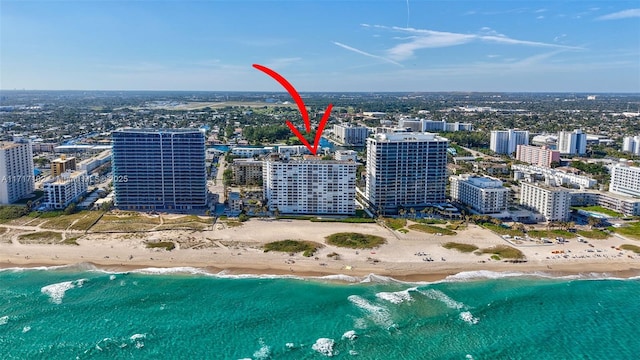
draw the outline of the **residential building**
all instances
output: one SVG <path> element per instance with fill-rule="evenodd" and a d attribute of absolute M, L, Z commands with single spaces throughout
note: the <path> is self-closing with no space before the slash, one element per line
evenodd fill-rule
<path fill-rule="evenodd" d="M 76 170 L 76 157 L 66 157 L 65 155 L 61 155 L 60 157 L 51 161 L 51 176 L 54 178 L 68 171 L 72 171 Z"/>
<path fill-rule="evenodd" d="M 354 126 L 349 124 L 336 124 L 333 128 L 334 135 L 336 140 L 344 145 L 351 146 L 360 146 L 364 145 L 366 140 L 369 135 L 370 131 L 367 127 L 358 126 Z"/>
<path fill-rule="evenodd" d="M 405 129 L 411 129 L 412 132 L 445 132 L 468 131 L 473 131 L 473 125 L 469 123 L 462 123 L 458 122 L 452 123 L 448 123 L 444 121 L 436 121 L 428 119 L 415 119 L 408 118 L 399 120 L 399 127 Z"/>
<path fill-rule="evenodd" d="M 115 194 L 115 204 L 118 208 L 132 210 L 178 210 L 205 209 L 207 202 L 204 136 L 201 131 L 188 129 L 125 129 L 112 132 L 113 145 L 112 156 L 113 181 Z"/>
<path fill-rule="evenodd" d="M 0 204 L 10 204 L 26 197 L 33 193 L 35 185 L 33 156 L 31 144 L 27 141 L 19 142 L 0 142 Z"/>
<path fill-rule="evenodd" d="M 610 168 L 610 178 L 609 191 L 615 194 L 637 197 L 640 197 L 640 167 L 635 167 L 622 163 L 618 163 Z"/>
<path fill-rule="evenodd" d="M 263 188 L 264 196 L 271 211 L 277 210 L 281 213 L 296 214 L 317 214 L 350 215 L 355 214 L 355 190 L 356 170 L 358 163 L 350 161 L 320 160 L 292 160 L 290 161 L 265 161 L 263 168 Z"/>
<path fill-rule="evenodd" d="M 227 201 L 228 203 L 229 210 L 235 213 L 240 213 L 243 209 L 243 201 L 241 197 L 239 192 L 229 192 Z"/>
<path fill-rule="evenodd" d="M 490 149 L 496 153 L 501 154 L 505 154 L 510 155 L 516 151 L 517 145 L 529 145 L 529 131 L 521 131 L 510 129 L 511 130 L 499 131 L 491 131 L 490 144 Z"/>
<path fill-rule="evenodd" d="M 49 209 L 64 209 L 72 203 L 77 201 L 87 192 L 88 182 L 87 173 L 83 171 L 68 170 L 52 179 L 47 181 L 43 184 L 44 196 L 44 206 Z"/>
<path fill-rule="evenodd" d="M 567 221 L 569 218 L 569 214 L 571 202 L 571 194 L 569 190 L 564 188 L 552 187 L 545 185 L 525 182 L 521 182 L 520 204 L 539 213 L 544 217 L 545 221 Z"/>
<path fill-rule="evenodd" d="M 353 161 L 353 162 L 357 161 L 357 152 L 353 150 L 336 150 L 334 154 L 334 159 L 340 161 Z"/>
<path fill-rule="evenodd" d="M 262 185 L 263 166 L 263 162 L 254 160 L 246 159 L 234 159 L 233 162 L 232 167 L 234 179 L 234 183 L 237 185 Z"/>
<path fill-rule="evenodd" d="M 571 193 L 571 206 L 601 206 L 607 209 L 615 211 L 627 216 L 640 216 L 640 198 L 615 194 L 610 192 L 594 191 L 581 191 Z"/>
<path fill-rule="evenodd" d="M 632 154 L 640 156 L 640 135 L 638 135 L 631 137 L 631 136 L 623 138 L 623 142 L 622 151 L 632 153 Z"/>
<path fill-rule="evenodd" d="M 232 147 L 231 150 L 231 155 L 247 158 L 258 156 L 270 153 L 275 148 L 271 147 Z"/>
<path fill-rule="evenodd" d="M 34 153 L 47 152 L 54 152 L 54 148 L 59 144 L 56 143 L 32 142 L 32 150 Z"/>
<path fill-rule="evenodd" d="M 86 171 L 89 174 L 94 170 L 98 168 L 103 165 L 107 164 L 111 159 L 111 150 L 105 150 L 96 156 L 86 159 L 82 161 L 77 164 L 77 169 Z"/>
<path fill-rule="evenodd" d="M 582 130 L 577 129 L 571 132 L 565 131 L 559 132 L 558 137 L 558 150 L 561 154 L 576 155 L 583 155 L 586 153 L 587 137 L 586 133 L 583 133 Z"/>
<path fill-rule="evenodd" d="M 446 169 L 448 140 L 433 133 L 390 133 L 386 134 L 377 134 L 371 138 L 367 139 L 367 176 L 364 197 L 373 211 L 384 214 L 395 214 L 402 208 L 408 209 L 412 208 L 417 209 L 445 202 L 446 198 L 445 190 L 447 175 Z"/>
<path fill-rule="evenodd" d="M 445 131 L 447 132 L 468 131 L 473 131 L 473 125 L 470 123 L 465 123 L 455 122 L 453 123 L 445 123 Z"/>
<path fill-rule="evenodd" d="M 546 167 L 551 167 L 551 163 L 560 163 L 560 152 L 556 150 L 551 150 L 545 146 L 541 147 L 525 145 L 517 145 L 516 150 L 516 160 L 524 162 L 535 165 Z"/>
<path fill-rule="evenodd" d="M 298 156 L 307 154 L 311 154 L 310 150 L 304 145 L 291 145 L 287 146 L 278 146 L 278 153 L 286 157 L 293 156 Z"/>
<path fill-rule="evenodd" d="M 596 187 L 598 181 L 590 177 L 576 174 L 556 169 L 546 167 L 531 165 L 513 164 L 511 167 L 514 172 L 514 180 L 519 180 L 521 177 L 515 178 L 515 172 L 520 172 L 529 176 L 530 180 L 539 179 L 544 179 L 545 182 L 552 183 L 556 186 L 567 185 L 567 186 L 578 187 L 584 189 Z"/>
<path fill-rule="evenodd" d="M 503 182 L 497 179 L 486 177 L 481 177 L 464 174 L 466 175 L 452 176 L 449 178 L 450 182 L 450 195 L 453 200 L 465 205 L 474 211 L 480 214 L 485 214 L 500 213 L 508 209 L 509 197 L 509 189 L 503 186 Z"/>

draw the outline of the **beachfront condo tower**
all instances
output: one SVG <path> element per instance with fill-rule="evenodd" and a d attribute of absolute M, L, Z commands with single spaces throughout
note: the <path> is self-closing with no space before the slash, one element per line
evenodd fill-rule
<path fill-rule="evenodd" d="M 206 208 L 207 200 L 204 135 L 200 130 L 182 129 L 124 129 L 113 132 L 112 153 L 113 182 L 115 194 L 115 206 L 121 209 L 149 211 L 153 210 L 172 211 L 181 211 Z"/>
<path fill-rule="evenodd" d="M 365 198 L 370 208 L 376 213 L 389 214 L 396 214 L 402 208 L 406 210 L 413 208 L 417 210 L 425 207 L 445 203 L 445 190 L 447 175 L 446 169 L 448 140 L 433 133 L 388 133 L 377 134 L 373 137 L 367 139 L 367 156 Z"/>
<path fill-rule="evenodd" d="M 0 142 L 0 204 L 11 204 L 30 195 L 34 192 L 35 183 L 34 174 L 34 166 L 32 152 L 32 145 L 27 141 L 21 141 L 17 142 Z"/>

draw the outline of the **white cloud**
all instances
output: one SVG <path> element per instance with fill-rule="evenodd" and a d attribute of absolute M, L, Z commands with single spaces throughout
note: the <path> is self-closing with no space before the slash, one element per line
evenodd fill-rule
<path fill-rule="evenodd" d="M 272 68 L 282 68 L 292 64 L 300 61 L 303 58 L 297 57 L 291 57 L 289 58 L 280 58 L 272 59 L 267 62 L 265 66 Z"/>
<path fill-rule="evenodd" d="M 391 59 L 385 57 L 372 54 L 366 52 L 347 45 L 337 42 L 333 41 L 333 45 L 334 44 L 347 50 L 369 57 L 381 60 L 390 63 L 400 66 L 402 66 L 401 64 Z"/>
<path fill-rule="evenodd" d="M 629 18 L 635 18 L 640 17 L 640 8 L 637 8 L 633 9 L 629 9 L 601 16 L 596 19 L 598 20 L 613 20 Z"/>

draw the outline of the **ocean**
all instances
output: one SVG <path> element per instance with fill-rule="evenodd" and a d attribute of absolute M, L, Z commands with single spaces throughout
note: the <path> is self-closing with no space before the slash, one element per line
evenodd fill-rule
<path fill-rule="evenodd" d="M 434 283 L 407 283 L 373 275 L 360 280 L 346 276 L 305 279 L 289 277 L 209 274 L 194 268 L 146 269 L 122 273 L 105 272 L 88 265 L 61 267 L 0 270 L 0 359 L 326 359 L 591 359 L 636 359 L 640 350 L 638 332 L 640 324 L 640 279 L 616 279 L 595 275 L 554 278 L 543 274 L 497 273 L 483 271 L 462 273 Z"/>

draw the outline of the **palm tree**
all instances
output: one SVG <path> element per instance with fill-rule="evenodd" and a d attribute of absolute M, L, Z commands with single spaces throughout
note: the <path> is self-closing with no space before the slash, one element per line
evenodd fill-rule
<path fill-rule="evenodd" d="M 412 206 L 409 210 L 410 213 L 413 219 L 415 220 L 416 216 L 416 211 Z"/>

